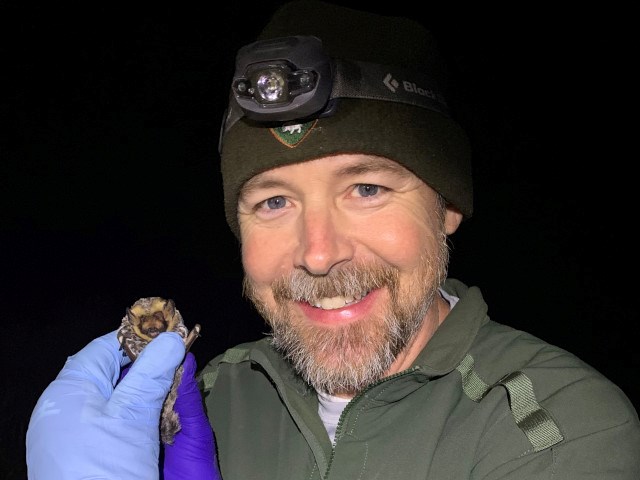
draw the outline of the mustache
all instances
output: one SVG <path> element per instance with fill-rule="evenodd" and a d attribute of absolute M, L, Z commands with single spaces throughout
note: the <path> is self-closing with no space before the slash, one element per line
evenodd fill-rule
<path fill-rule="evenodd" d="M 272 285 L 272 292 L 276 301 L 286 300 L 312 302 L 320 298 L 340 296 L 351 297 L 358 297 L 375 289 L 388 286 L 393 293 L 398 282 L 399 274 L 398 269 L 390 265 L 358 263 L 347 265 L 338 269 L 333 269 L 325 275 L 320 276 L 311 274 L 303 269 L 294 270 L 289 274 L 274 281 Z"/>

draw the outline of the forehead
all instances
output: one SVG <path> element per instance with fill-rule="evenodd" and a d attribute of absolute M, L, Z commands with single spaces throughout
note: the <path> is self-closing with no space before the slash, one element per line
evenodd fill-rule
<path fill-rule="evenodd" d="M 295 173 L 301 173 L 312 170 L 320 170 L 336 177 L 340 177 L 377 172 L 386 172 L 404 178 L 418 178 L 413 173 L 397 162 L 384 157 L 361 154 L 342 154 L 340 155 L 328 156 L 283 166 L 276 167 L 257 174 L 250 178 L 243 186 L 241 190 L 243 192 L 264 186 L 277 179 Z"/>

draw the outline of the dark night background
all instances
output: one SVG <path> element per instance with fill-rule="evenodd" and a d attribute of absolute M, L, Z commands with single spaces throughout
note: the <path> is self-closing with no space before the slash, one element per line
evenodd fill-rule
<path fill-rule="evenodd" d="M 1 388 L 0 473 L 6 479 L 25 479 L 24 439 L 28 418 L 40 393 L 55 376 L 67 358 L 95 337 L 118 327 L 126 308 L 139 297 L 157 295 L 173 298 L 189 326 L 200 322 L 204 334 L 192 348 L 201 365 L 222 349 L 260 336 L 264 324 L 241 297 L 239 247 L 224 221 L 217 151 L 218 134 L 236 49 L 252 40 L 277 2 L 186 2 L 172 5 L 76 1 L 48 2 L 0 0 L 0 253 L 3 375 Z M 536 4 L 536 10 L 471 10 L 454 3 L 390 2 L 370 10 L 413 17 L 424 22 L 435 34 L 451 68 L 455 95 L 452 102 L 473 143 L 476 211 L 452 239 L 451 275 L 483 289 L 492 319 L 525 330 L 575 353 L 617 383 L 639 408 L 634 326 L 638 319 L 627 274 L 635 275 L 638 262 L 635 239 L 628 231 L 636 211 L 635 182 L 628 168 L 630 154 L 622 146 L 625 111 L 625 29 L 620 27 L 628 12 L 605 9 L 563 11 Z"/>

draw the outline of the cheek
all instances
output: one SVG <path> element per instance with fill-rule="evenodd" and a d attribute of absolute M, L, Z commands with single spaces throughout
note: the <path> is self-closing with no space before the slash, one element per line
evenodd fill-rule
<path fill-rule="evenodd" d="M 274 235 L 247 235 L 243 236 L 242 249 L 242 260 L 244 271 L 258 286 L 270 284 L 275 279 L 285 273 L 287 264 L 286 259 L 286 251 L 291 247 Z"/>
<path fill-rule="evenodd" d="M 385 261 L 400 268 L 410 269 L 421 264 L 421 260 L 424 256 L 436 251 L 437 246 L 434 233 L 428 226 L 426 222 L 412 216 L 390 215 L 380 219 L 373 225 L 369 225 L 367 229 L 362 229 L 362 242 L 368 245 L 369 249 Z"/>

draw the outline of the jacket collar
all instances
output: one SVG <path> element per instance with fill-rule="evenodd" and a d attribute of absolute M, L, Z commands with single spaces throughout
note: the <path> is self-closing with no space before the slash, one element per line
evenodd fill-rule
<path fill-rule="evenodd" d="M 455 369 L 469 350 L 482 324 L 488 320 L 487 313 L 488 308 L 481 294 L 480 290 L 476 287 L 468 287 L 458 280 L 448 278 L 443 287 L 446 292 L 460 299 L 446 317 L 415 361 L 413 366 L 417 366 L 429 377 L 445 375 Z"/>

